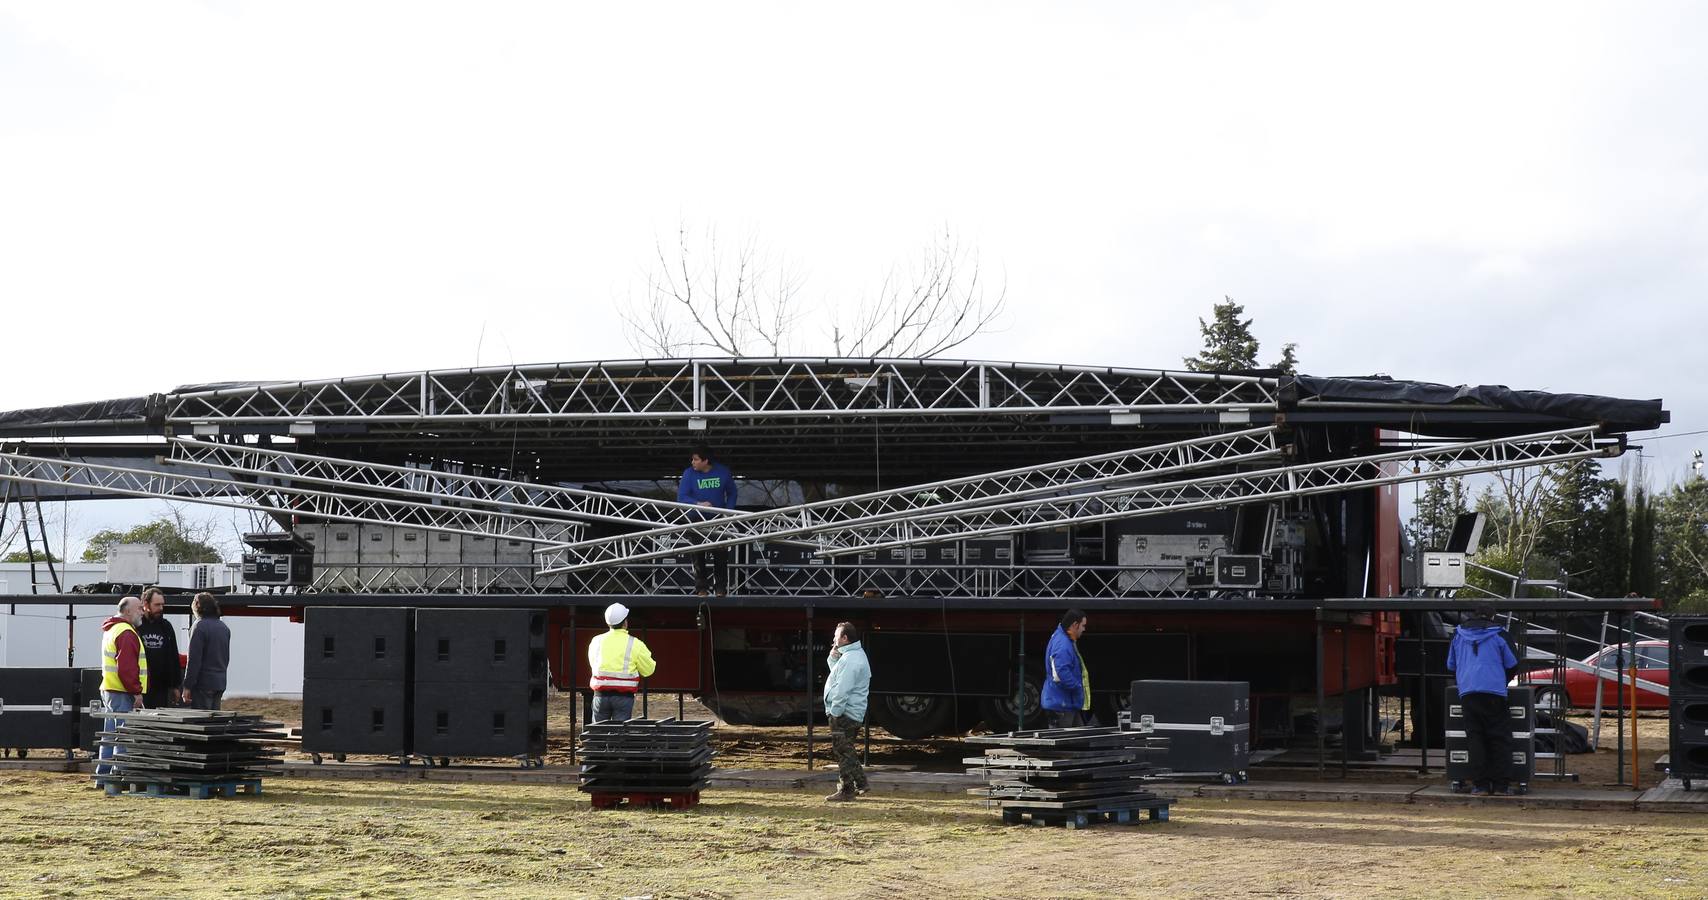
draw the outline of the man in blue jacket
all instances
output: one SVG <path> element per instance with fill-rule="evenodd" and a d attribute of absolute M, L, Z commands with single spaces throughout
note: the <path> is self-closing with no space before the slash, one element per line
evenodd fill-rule
<path fill-rule="evenodd" d="M 711 449 L 699 445 L 691 453 L 689 466 L 684 472 L 679 485 L 678 502 L 706 507 L 735 509 L 738 491 L 733 474 L 727 466 L 715 461 Z M 693 562 L 696 595 L 706 596 L 708 591 L 707 556 L 711 556 L 713 572 L 712 585 L 719 597 L 727 595 L 728 547 L 693 553 Z"/>
<path fill-rule="evenodd" d="M 1082 727 L 1088 723 L 1091 695 L 1088 670 L 1078 650 L 1077 641 L 1084 632 L 1088 621 L 1085 612 L 1071 608 L 1063 616 L 1047 647 L 1041 704 L 1047 715 L 1048 728 Z"/>
<path fill-rule="evenodd" d="M 1474 794 L 1504 794 L 1508 792 L 1511 763 L 1512 727 L 1507 699 L 1507 684 L 1517 666 L 1517 659 L 1500 626 L 1494 622 L 1495 610 L 1491 604 L 1480 604 L 1456 629 L 1447 658 L 1447 667 L 1455 676 L 1464 718 Z"/>
<path fill-rule="evenodd" d="M 868 781 L 861 765 L 856 747 L 860 729 L 867 711 L 871 670 L 862 646 L 858 627 L 853 622 L 842 622 L 837 626 L 828 660 L 829 672 L 824 689 L 824 707 L 829 720 L 833 750 L 839 766 L 839 788 L 825 799 L 830 802 L 851 801 L 868 790 Z"/>

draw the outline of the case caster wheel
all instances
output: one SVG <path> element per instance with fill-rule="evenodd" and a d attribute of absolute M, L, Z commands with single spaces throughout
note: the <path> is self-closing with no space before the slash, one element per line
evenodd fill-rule
<path fill-rule="evenodd" d="M 446 768 L 450 766 L 449 758 L 441 756 L 438 761 L 438 766 L 442 768 Z"/>
<path fill-rule="evenodd" d="M 324 762 L 321 754 L 314 752 L 309 754 L 312 765 L 320 765 Z"/>
<path fill-rule="evenodd" d="M 333 754 L 333 759 L 337 762 L 342 763 L 346 761 L 346 754 L 341 752 Z"/>
<path fill-rule="evenodd" d="M 1692 787 L 1692 780 L 1688 778 L 1684 778 L 1682 781 L 1682 786 L 1685 791 L 1690 791 Z"/>
<path fill-rule="evenodd" d="M 24 748 L 18 748 L 15 753 L 19 759 L 26 759 L 28 756 L 28 749 Z"/>
<path fill-rule="evenodd" d="M 1222 773 L 1219 778 L 1223 784 L 1232 785 L 1238 783 L 1238 776 L 1234 773 Z"/>

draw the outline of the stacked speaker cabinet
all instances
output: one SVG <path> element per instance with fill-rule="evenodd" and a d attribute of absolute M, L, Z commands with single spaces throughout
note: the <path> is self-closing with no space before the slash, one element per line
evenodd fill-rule
<path fill-rule="evenodd" d="M 1509 787 L 1521 793 L 1526 791 L 1535 774 L 1535 755 L 1534 742 L 1535 712 L 1534 693 L 1531 688 L 1508 687 L 1508 718 L 1511 728 Z M 1470 747 L 1463 707 L 1457 687 L 1449 686 L 1446 690 L 1445 746 L 1447 754 L 1446 774 L 1455 788 L 1468 788 L 1475 778 L 1470 765 Z"/>
<path fill-rule="evenodd" d="M 79 718 L 80 670 L 73 668 L 20 668 L 0 668 L 0 747 L 19 750 L 40 749 L 72 750 L 79 746 Z"/>
<path fill-rule="evenodd" d="M 413 704 L 413 752 L 436 757 L 540 757 L 545 752 L 546 708 L 546 615 L 542 610 L 516 609 L 441 610 L 423 609 L 415 614 L 415 690 Z"/>
<path fill-rule="evenodd" d="M 80 691 L 79 700 L 82 713 L 79 724 L 79 745 L 82 749 L 93 753 L 98 751 L 98 737 L 105 723 L 103 698 L 100 691 L 104 676 L 103 670 L 98 668 L 80 669 Z"/>
<path fill-rule="evenodd" d="M 1216 776 L 1229 783 L 1246 781 L 1251 749 L 1251 712 L 1249 683 L 1165 680 L 1139 680 L 1131 682 L 1130 697 L 1131 729 L 1169 739 L 1166 754 L 1158 764 L 1180 774 Z"/>
<path fill-rule="evenodd" d="M 410 753 L 411 610 L 400 608 L 311 607 L 305 612 L 304 659 L 303 751 L 317 753 L 404 756 Z"/>
<path fill-rule="evenodd" d="M 1673 616 L 1670 621 L 1669 691 L 1670 721 L 1669 750 L 1669 771 L 1689 790 L 1695 781 L 1708 780 L 1708 616 Z"/>

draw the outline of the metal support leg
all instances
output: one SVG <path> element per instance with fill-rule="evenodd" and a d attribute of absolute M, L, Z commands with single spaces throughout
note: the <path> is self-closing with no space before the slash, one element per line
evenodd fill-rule
<path fill-rule="evenodd" d="M 1344 713 L 1346 693 L 1350 690 L 1350 649 L 1349 642 L 1350 620 L 1341 622 L 1341 674 L 1342 704 Z M 1349 725 L 1343 713 L 1341 776 L 1344 780 L 1349 774 L 1349 758 L 1352 745 L 1352 737 L 1349 733 Z"/>
<path fill-rule="evenodd" d="M 573 766 L 576 762 L 577 726 L 577 695 L 575 681 L 576 668 L 575 663 L 578 656 L 576 609 L 572 606 L 569 611 L 569 639 L 565 652 L 567 656 L 566 673 L 567 692 L 569 707 L 570 739 L 570 762 Z"/>
<path fill-rule="evenodd" d="M 1418 707 L 1419 725 L 1417 738 L 1420 750 L 1419 775 L 1427 777 L 1429 761 L 1429 745 L 1430 732 L 1428 712 L 1429 702 L 1426 653 L 1426 644 L 1424 636 L 1424 613 L 1419 611 L 1415 625 L 1418 652 L 1417 673 L 1419 690 Z"/>
<path fill-rule="evenodd" d="M 1017 713 L 1016 730 L 1025 731 L 1026 708 L 1025 703 L 1025 634 L 1026 630 L 1024 613 L 1019 616 L 1019 633 L 1017 663 L 1017 680 L 1015 697 Z"/>
<path fill-rule="evenodd" d="M 1615 784 L 1621 786 L 1625 785 L 1625 729 L 1624 716 L 1622 710 L 1616 716 L 1618 723 L 1617 748 L 1617 778 Z M 1625 643 L 1622 638 L 1616 651 L 1616 675 L 1615 708 L 1619 707 L 1624 691 Z M 1628 627 L 1629 613 L 1620 612 L 1620 628 L 1622 632 Z"/>
<path fill-rule="evenodd" d="M 813 647 L 814 608 L 809 603 L 806 607 L 806 630 L 805 637 L 806 677 L 805 691 L 807 726 L 807 768 L 810 772 L 814 767 L 815 740 L 813 691 L 815 678 L 815 669 Z"/>
<path fill-rule="evenodd" d="M 1325 665 L 1323 611 L 1319 607 L 1316 611 L 1316 697 L 1317 765 L 1319 777 L 1326 775 L 1326 725 L 1325 720 L 1326 706 Z"/>

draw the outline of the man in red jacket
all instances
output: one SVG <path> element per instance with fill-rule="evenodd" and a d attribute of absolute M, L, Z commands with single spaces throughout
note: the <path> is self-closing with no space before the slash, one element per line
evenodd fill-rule
<path fill-rule="evenodd" d="M 142 619 L 142 604 L 138 597 L 127 597 L 121 599 L 114 615 L 103 623 L 102 657 L 103 673 L 101 692 L 104 708 L 109 712 L 131 712 L 141 705 L 148 686 L 148 665 L 141 638 L 136 627 Z M 122 750 L 104 742 L 100 747 L 95 773 L 97 777 L 111 774 L 111 762 Z M 104 721 L 106 732 L 116 732 L 121 721 L 109 718 Z"/>

